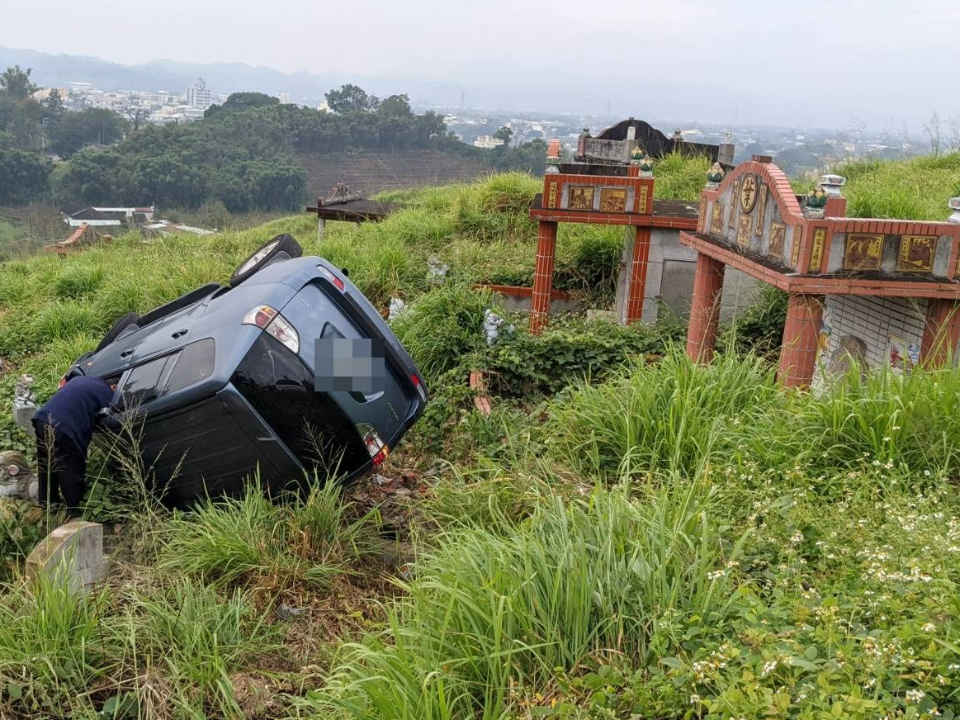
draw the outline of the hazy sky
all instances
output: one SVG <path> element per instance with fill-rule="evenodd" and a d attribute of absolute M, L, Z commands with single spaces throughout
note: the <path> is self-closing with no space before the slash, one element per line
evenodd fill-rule
<path fill-rule="evenodd" d="M 487 0 L 483 2 L 408 0 L 277 0 L 245 3 L 241 0 L 171 0 L 135 2 L 128 0 L 0 0 L 0 45 L 53 52 L 90 55 L 121 63 L 137 63 L 159 58 L 193 62 L 236 61 L 288 71 L 347 72 L 363 76 L 407 78 L 462 84 L 470 101 L 471 88 L 502 88 L 513 98 L 529 93 L 530 107 L 545 103 L 547 98 L 586 112 L 603 112 L 608 100 L 613 111 L 653 117 L 696 117 L 707 120 L 786 124 L 848 126 L 853 116 L 868 120 L 870 129 L 901 125 L 906 119 L 914 128 L 933 111 L 960 116 L 960 90 L 955 79 L 960 60 L 960 3 L 956 0 L 810 0 L 786 3 L 775 0 L 550 0 Z"/>

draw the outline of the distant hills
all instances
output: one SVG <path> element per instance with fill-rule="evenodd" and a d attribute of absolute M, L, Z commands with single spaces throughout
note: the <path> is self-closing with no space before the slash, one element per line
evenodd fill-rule
<path fill-rule="evenodd" d="M 136 65 L 122 65 L 94 57 L 54 54 L 0 46 L 0 69 L 14 64 L 32 68 L 33 81 L 42 86 L 64 86 L 71 82 L 88 82 L 103 90 L 122 90 L 183 92 L 201 76 L 213 93 L 227 94 L 240 91 L 257 91 L 273 94 L 288 93 L 293 101 L 320 103 L 327 91 L 348 82 L 359 84 L 369 92 L 380 95 L 408 93 L 414 101 L 433 102 L 446 96 L 452 105 L 460 98 L 460 85 L 452 84 L 364 77 L 339 73 L 318 74 L 305 72 L 285 73 L 274 69 L 237 63 L 200 64 L 158 60 Z"/>

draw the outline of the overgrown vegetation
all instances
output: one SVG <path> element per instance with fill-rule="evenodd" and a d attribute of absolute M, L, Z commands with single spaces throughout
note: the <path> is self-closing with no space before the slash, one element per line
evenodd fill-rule
<path fill-rule="evenodd" d="M 893 161 L 870 159 L 846 162 L 834 170 L 848 180 L 842 192 L 847 198 L 847 216 L 852 217 L 942 221 L 948 217 L 947 201 L 960 192 L 960 151 L 936 157 L 922 157 Z"/>
<path fill-rule="evenodd" d="M 540 182 L 510 173 L 482 183 L 393 194 L 411 207 L 374 226 L 331 225 L 319 244 L 310 218 L 287 218 L 250 231 L 146 243 L 130 235 L 63 260 L 41 256 L 3 264 L 0 274 L 0 353 L 9 363 L 0 390 L 8 398 L 16 372 L 34 373 L 41 398 L 53 390 L 59 372 L 126 311 L 148 309 L 213 279 L 225 280 L 239 260 L 272 234 L 292 231 L 306 248 L 339 264 L 384 313 L 392 297 L 408 303 L 391 325 L 422 368 L 433 396 L 425 415 L 371 483 L 350 489 L 354 502 L 319 478 L 312 493 L 270 500 L 257 493 L 176 513 L 144 503 L 116 512 L 144 479 L 134 461 L 114 467 L 95 457 L 88 517 L 122 519 L 111 578 L 88 595 L 70 593 L 56 583 L 27 583 L 16 574 L 17 561 L 40 533 L 18 505 L 5 510 L 3 552 L 12 570 L 0 599 L 0 714 L 13 717 L 442 719 L 763 718 L 952 718 L 960 707 L 960 507 L 955 486 L 960 475 L 960 374 L 957 370 L 851 373 L 821 394 L 785 391 L 776 384 L 772 362 L 783 321 L 783 295 L 769 290 L 724 330 L 720 353 L 708 367 L 692 364 L 682 352 L 683 326 L 676 318 L 648 327 L 556 317 L 541 336 L 530 336 L 523 317 L 506 313 L 498 343 L 488 346 L 482 331 L 485 310 L 498 305 L 480 283 L 521 282 L 533 272 L 535 236 L 525 211 Z M 618 231 L 577 228 L 559 236 L 557 272 L 569 290 L 595 307 L 609 305 L 620 244 Z M 493 412 L 478 413 L 466 378 L 472 370 L 484 370 Z M 0 421 L 0 444 L 29 448 L 6 417 Z M 427 259 L 434 256 L 450 267 L 445 282 L 428 281 Z"/>

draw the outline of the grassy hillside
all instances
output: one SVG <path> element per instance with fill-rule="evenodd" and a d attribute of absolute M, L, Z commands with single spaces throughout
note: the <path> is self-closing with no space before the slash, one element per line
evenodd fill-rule
<path fill-rule="evenodd" d="M 832 170 L 848 179 L 843 192 L 848 199 L 847 216 L 942 221 L 948 217 L 947 201 L 950 197 L 960 195 L 960 153 L 953 153 L 939 157 L 922 157 L 893 161 L 869 159 L 844 163 Z"/>
<path fill-rule="evenodd" d="M 775 336 L 783 303 L 772 296 L 725 336 L 725 351 L 707 368 L 691 364 L 682 353 L 683 328 L 670 322 L 650 329 L 556 318 L 542 337 L 530 337 L 518 316 L 515 333 L 489 348 L 481 335 L 483 312 L 494 300 L 469 286 L 476 281 L 529 281 L 536 237 L 525 210 L 540 182 L 511 173 L 473 185 L 391 193 L 412 206 L 378 225 L 333 224 L 320 244 L 311 217 L 291 217 L 245 232 L 144 243 L 131 236 L 66 259 L 39 257 L 0 265 L 0 356 L 37 375 L 41 394 L 49 392 L 62 369 L 125 311 L 146 309 L 211 280 L 225 281 L 236 264 L 271 235 L 290 231 L 311 251 L 342 265 L 379 308 L 402 296 L 409 307 L 392 325 L 421 367 L 433 394 L 426 413 L 373 482 L 361 483 L 342 498 L 334 483 L 276 505 L 252 491 L 241 501 L 205 504 L 186 514 L 159 509 L 141 489 L 149 473 L 124 446 L 103 447 L 92 456 L 87 517 L 108 522 L 115 566 L 102 588 L 74 596 L 55 583 L 27 584 L 17 563 L 42 530 L 21 521 L 30 511 L 7 503 L 0 517 L 0 547 L 8 573 L 0 594 L 0 716 L 32 718 L 281 718 L 353 720 L 580 720 L 608 718 L 821 720 L 825 718 L 954 718 L 960 708 L 960 419 L 960 371 L 854 374 L 821 396 L 781 390 L 770 361 L 750 352 L 750 339 Z M 619 260 L 619 231 L 565 228 L 559 243 L 558 279 L 599 306 L 609 302 L 609 273 Z M 477 367 L 490 372 L 493 414 L 476 413 L 466 374 Z M 426 259 L 433 254 L 450 264 L 450 280 L 439 287 L 426 284 Z M 684 164 L 671 178 L 681 195 L 703 182 Z M 23 443 L 0 418 L 0 443 Z M 0 380 L 0 397 L 9 399 L 14 371 Z"/>

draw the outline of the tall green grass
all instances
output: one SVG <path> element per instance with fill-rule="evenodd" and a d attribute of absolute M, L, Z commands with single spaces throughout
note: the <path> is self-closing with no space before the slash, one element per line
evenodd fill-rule
<path fill-rule="evenodd" d="M 903 160 L 886 161 L 873 158 L 842 163 L 833 170 L 848 180 L 842 192 L 847 199 L 847 215 L 851 217 L 870 217 L 915 220 L 944 220 L 948 217 L 947 200 L 960 192 L 960 153 L 956 152 L 937 157 L 920 157 Z"/>
<path fill-rule="evenodd" d="M 724 578 L 712 572 L 737 555 L 735 545 L 725 552 L 710 516 L 710 498 L 693 485 L 674 484 L 648 496 L 642 503 L 630 500 L 624 491 L 597 491 L 587 498 L 566 503 L 558 500 L 539 508 L 512 532 L 501 536 L 480 528 L 443 532 L 439 549 L 418 561 L 416 578 L 402 586 L 406 594 L 391 607 L 388 629 L 368 642 L 350 646 L 323 693 L 314 695 L 308 703 L 320 717 L 335 707 L 358 719 L 500 718 L 508 708 L 515 686 L 543 684 L 558 671 L 573 671 L 589 657 L 621 656 L 645 663 L 672 649 L 679 640 L 660 630 L 659 617 L 675 613 L 686 616 L 717 617 L 726 613 L 732 596 Z"/>
<path fill-rule="evenodd" d="M 118 662 L 117 645 L 103 630 L 102 617 L 109 607 L 110 598 L 106 592 L 95 592 L 88 595 L 69 590 L 64 579 L 41 579 L 35 582 L 13 586 L 0 600 L 0 680 L 2 691 L 0 710 L 10 712 L 15 709 L 24 713 L 40 712 L 59 717 L 67 716 L 71 708 L 90 707 L 90 692 L 103 682 L 110 680 Z"/>
<path fill-rule="evenodd" d="M 337 576 L 352 572 L 355 568 L 377 556 L 380 547 L 378 543 L 379 517 L 375 512 L 353 519 L 349 518 L 350 505 L 342 500 L 340 486 L 331 482 L 317 486 L 305 497 L 290 497 L 286 503 L 273 503 L 253 484 L 241 498 L 200 504 L 190 515 L 174 517 L 163 530 L 169 536 L 160 552 L 157 565 L 161 570 L 195 576 L 216 586 L 241 586 L 254 589 L 260 596 L 271 596 L 296 589 L 326 590 Z"/>
<path fill-rule="evenodd" d="M 738 444 L 737 427 L 755 427 L 759 414 L 780 403 L 771 366 L 756 358 L 743 360 L 730 356 L 720 356 L 709 366 L 698 366 L 676 348 L 657 364 L 647 365 L 598 386 L 583 386 L 557 401 L 548 431 L 553 443 L 553 456 L 567 460 L 588 475 L 610 477 L 654 471 L 678 471 L 693 475 L 717 453 L 736 453 Z"/>
<path fill-rule="evenodd" d="M 878 464 L 908 471 L 953 475 L 960 472 L 960 421 L 953 409 L 960 406 L 960 374 L 955 369 L 897 374 L 888 368 L 862 374 L 856 368 L 820 393 L 786 392 L 777 388 L 772 365 L 758 358 L 720 355 L 709 365 L 699 367 L 676 350 L 657 364 L 643 366 L 601 385 L 581 387 L 556 400 L 544 433 L 551 439 L 551 456 L 591 477 L 612 478 L 649 473 L 680 472 L 693 477 L 709 464 L 755 464 L 767 469 L 798 467 L 828 473 Z"/>

